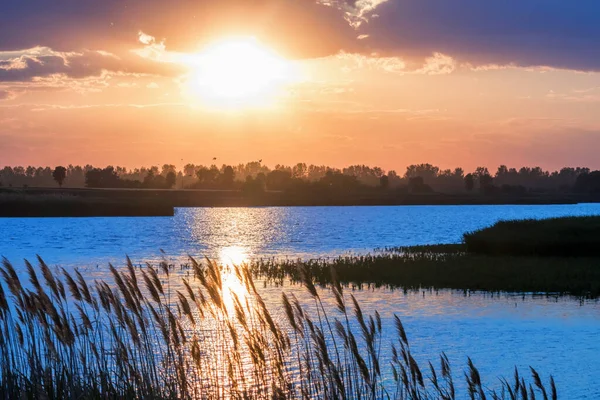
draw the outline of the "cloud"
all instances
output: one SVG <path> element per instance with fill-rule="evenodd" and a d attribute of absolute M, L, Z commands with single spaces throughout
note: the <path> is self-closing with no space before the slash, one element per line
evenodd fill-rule
<path fill-rule="evenodd" d="M 368 23 L 370 19 L 379 16 L 374 12 L 379 6 L 390 0 L 317 0 L 318 3 L 328 6 L 336 8 L 343 12 L 344 19 L 355 29 L 360 28 L 363 24 Z"/>
<path fill-rule="evenodd" d="M 0 50 L 42 48 L 36 57 L 53 56 L 44 53 L 43 49 L 81 54 L 86 49 L 101 49 L 121 56 L 141 43 L 147 51 L 160 50 L 160 46 L 167 46 L 171 52 L 197 52 L 205 43 L 223 35 L 254 35 L 285 56 L 295 58 L 314 58 L 335 55 L 341 51 L 366 55 L 376 53 L 383 57 L 397 57 L 410 64 L 441 53 L 475 68 L 538 67 L 584 71 L 600 71 L 600 26 L 597 22 L 600 6 L 598 0 L 579 0 L 572 2 L 561 0 L 462 0 L 458 2 L 446 0 L 258 0 L 250 2 L 246 0 L 183 0 L 175 2 L 160 0 L 117 0 L 62 2 L 41 0 L 14 1 L 0 13 Z M 430 63 L 428 73 L 446 73 L 456 67 L 438 58 Z M 47 59 L 48 69 L 53 60 Z"/>
<path fill-rule="evenodd" d="M 0 89 L 0 101 L 5 100 L 11 100 L 15 98 L 16 97 L 16 93 L 12 91 L 4 90 Z"/>
<path fill-rule="evenodd" d="M 576 90 L 571 90 L 570 92 L 558 93 L 552 90 L 549 91 L 546 95 L 546 99 L 553 101 L 559 102 L 578 103 L 595 103 L 600 102 L 600 87 L 589 88 Z"/>
<path fill-rule="evenodd" d="M 397 74 L 411 74 L 440 75 L 452 73 L 457 67 L 457 62 L 451 57 L 447 55 L 439 53 L 435 53 L 431 56 L 427 57 L 423 60 L 408 60 L 398 57 L 389 57 L 381 56 L 377 54 L 365 55 L 358 53 L 349 53 L 341 52 L 335 56 L 342 64 L 343 71 L 350 71 L 362 69 L 375 70 Z"/>
<path fill-rule="evenodd" d="M 442 75 L 452 73 L 456 68 L 456 61 L 452 57 L 439 53 L 435 53 L 430 57 L 426 58 L 424 65 L 414 73 L 420 74 L 433 75 Z"/>
<path fill-rule="evenodd" d="M 138 34 L 139 42 L 146 45 L 150 45 L 154 43 L 155 42 L 155 38 L 153 36 L 143 33 L 145 32 L 139 31 Z"/>
<path fill-rule="evenodd" d="M 364 55 L 357 53 L 351 53 L 341 52 L 335 56 L 342 64 L 345 71 L 351 71 L 361 69 L 379 70 L 390 73 L 405 73 L 407 65 L 403 59 L 396 57 L 380 57 L 376 55 Z"/>
<path fill-rule="evenodd" d="M 459 2 L 444 0 L 425 0 L 413 1 L 391 0 L 377 6 L 378 18 L 360 27 L 359 34 L 369 34 L 369 43 L 375 51 L 385 54 L 402 54 L 406 57 L 421 57 L 438 52 L 475 66 L 486 65 L 513 65 L 523 67 L 545 66 L 554 68 L 587 71 L 600 71 L 600 48 L 596 45 L 600 40 L 600 25 L 596 22 L 600 11 L 600 3 L 596 0 L 580 0 L 573 2 L 558 0 L 527 0 L 517 1 L 495 0 L 463 0 Z"/>
<path fill-rule="evenodd" d="M 117 0 L 58 2 L 43 0 L 11 1 L 10 6 L 2 8 L 0 15 L 0 51 L 42 46 L 61 51 L 80 51 L 86 48 L 103 49 L 119 54 L 137 45 L 141 41 L 145 45 L 165 39 L 171 51 L 186 52 L 196 51 L 205 43 L 223 35 L 253 35 L 270 44 L 286 56 L 300 58 L 326 56 L 352 47 L 356 41 L 356 32 L 344 19 L 344 14 L 338 8 L 325 6 L 313 0 L 290 1 L 286 0 L 184 0 L 173 2 L 162 0 Z M 365 5 L 351 12 L 360 14 Z"/>
<path fill-rule="evenodd" d="M 157 62 L 151 59 L 145 59 L 133 54 L 128 54 L 124 57 L 119 57 L 109 52 L 87 50 L 80 52 L 59 52 L 46 47 L 33 47 L 35 48 L 18 51 L 0 52 L 0 82 L 25 82 L 58 76 L 76 79 L 81 79 L 89 77 L 99 77 L 108 72 L 118 73 L 141 74 L 175 76 L 183 72 L 183 67 L 168 63 Z"/>

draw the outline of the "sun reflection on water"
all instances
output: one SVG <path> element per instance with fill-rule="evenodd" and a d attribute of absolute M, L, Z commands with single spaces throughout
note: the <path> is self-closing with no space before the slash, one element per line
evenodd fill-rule
<path fill-rule="evenodd" d="M 219 263 L 222 268 L 221 275 L 223 294 L 223 301 L 229 312 L 233 311 L 235 306 L 234 303 L 234 296 L 238 299 L 243 306 L 249 294 L 245 284 L 238 275 L 235 268 L 242 268 L 249 261 L 247 252 L 242 246 L 229 246 L 221 249 L 219 253 Z"/>

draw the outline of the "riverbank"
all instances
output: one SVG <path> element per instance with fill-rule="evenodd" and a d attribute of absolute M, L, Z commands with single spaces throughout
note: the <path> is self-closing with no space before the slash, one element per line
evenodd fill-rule
<path fill-rule="evenodd" d="M 175 190 L 141 189 L 25 188 L 20 189 L 4 188 L 0 190 L 0 208 L 4 209 L 0 216 L 93 216 L 97 215 L 116 216 L 172 215 L 172 209 L 176 207 L 221 207 L 314 206 L 386 206 L 409 205 L 525 205 L 574 204 L 582 202 L 594 202 L 600 200 L 587 196 L 548 194 L 503 195 L 424 193 L 412 193 L 388 191 L 375 191 L 367 193 L 291 193 L 279 191 L 268 191 L 257 193 L 248 193 L 237 190 Z M 79 202 L 76 208 L 71 207 L 75 202 Z M 84 206 L 93 202 L 93 207 Z"/>
<path fill-rule="evenodd" d="M 64 195 L 42 195 L 36 196 L 12 194 L 0 194 L 0 217 L 141 217 L 174 216 L 174 207 L 145 199 L 140 199 L 132 201 L 125 201 L 118 199 L 92 198 Z"/>

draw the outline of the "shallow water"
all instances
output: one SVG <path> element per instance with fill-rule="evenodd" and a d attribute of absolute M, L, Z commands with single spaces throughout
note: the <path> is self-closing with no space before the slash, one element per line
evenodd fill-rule
<path fill-rule="evenodd" d="M 373 289 L 375 290 L 346 291 L 355 295 L 365 313 L 373 313 L 376 309 L 381 315 L 384 332 L 383 345 L 388 348 L 391 341 L 397 340 L 393 317 L 396 313 L 403 322 L 412 351 L 422 368 L 430 361 L 439 368 L 439 353 L 445 352 L 450 360 L 456 385 L 461 394 L 457 398 L 466 398 L 464 374 L 467 364 L 467 356 L 471 358 L 481 374 L 484 387 L 499 388 L 499 377 L 506 377 L 510 381 L 514 374 L 514 366 L 518 367 L 521 374 L 531 381 L 529 367 L 535 367 L 547 384 L 551 374 L 555 378 L 560 399 L 600 399 L 600 382 L 596 379 L 600 372 L 600 303 L 596 301 L 581 302 L 573 298 L 539 297 L 515 295 L 495 295 L 476 293 L 465 295 L 461 292 L 444 290 L 437 292 L 410 292 L 405 294 L 400 290 Z M 271 304 L 280 304 L 281 288 L 266 288 L 261 290 Z M 301 287 L 285 287 L 286 292 L 293 291 L 304 305 L 314 303 Z M 336 314 L 333 296 L 324 290 L 326 309 Z M 286 319 L 280 309 L 280 320 Z"/>
<path fill-rule="evenodd" d="M 546 206 L 447 206 L 249 208 L 202 208 L 178 209 L 174 218 L 60 218 L 0 219 L 0 255 L 8 258 L 19 268 L 22 260 L 40 254 L 50 265 L 80 266 L 87 277 L 93 279 L 108 277 L 107 262 L 122 265 L 127 253 L 135 262 L 154 261 L 162 257 L 161 248 L 172 262 L 183 262 L 187 254 L 217 258 L 224 262 L 240 262 L 252 257 L 297 257 L 310 258 L 343 254 L 371 252 L 377 247 L 459 242 L 463 233 L 490 225 L 499 219 L 542 218 L 570 215 L 600 215 L 600 204 Z M 378 289 L 353 292 L 367 312 L 377 310 L 382 314 L 387 343 L 393 338 L 393 313 L 402 317 L 413 351 L 421 363 L 430 360 L 436 363 L 442 350 L 448 354 L 458 380 L 463 383 L 461 371 L 466 367 L 466 356 L 471 356 L 488 387 L 497 387 L 498 376 L 511 377 L 516 364 L 524 374 L 531 364 L 546 378 L 551 374 L 555 377 L 561 399 L 595 399 L 600 398 L 600 351 L 600 304 L 596 302 L 581 303 L 575 299 L 479 294 L 464 296 L 462 292 L 407 293 Z M 284 319 L 280 304 L 282 288 L 268 287 L 261 290 L 272 310 Z M 296 293 L 304 304 L 313 304 L 302 289 L 296 286 L 286 286 L 284 290 Z M 331 297 L 325 293 L 327 307 L 334 308 Z"/>

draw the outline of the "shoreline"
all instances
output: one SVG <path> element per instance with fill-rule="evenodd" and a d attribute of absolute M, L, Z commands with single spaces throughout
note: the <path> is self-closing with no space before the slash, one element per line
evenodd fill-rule
<path fill-rule="evenodd" d="M 15 189 L 1 188 L 0 193 L 0 217 L 82 217 L 105 216 L 123 217 L 130 216 L 174 216 L 174 208 L 205 207 L 286 207 L 367 206 L 409 206 L 426 205 L 430 206 L 459 205 L 571 205 L 598 202 L 600 198 L 589 196 L 562 195 L 494 196 L 479 194 L 446 194 L 442 193 L 418 194 L 386 192 L 366 194 L 358 193 L 307 196 L 307 195 L 296 196 L 291 193 L 270 191 L 251 195 L 240 191 L 208 190 L 101 189 L 77 188 L 29 188 Z"/>

